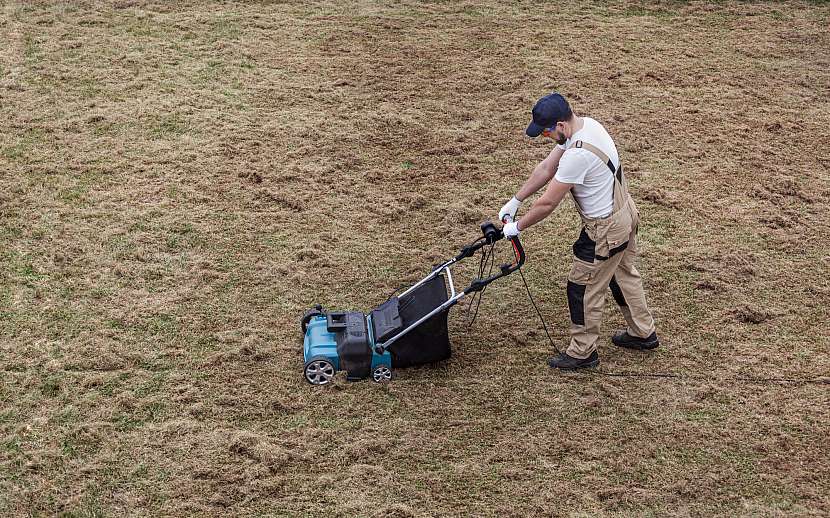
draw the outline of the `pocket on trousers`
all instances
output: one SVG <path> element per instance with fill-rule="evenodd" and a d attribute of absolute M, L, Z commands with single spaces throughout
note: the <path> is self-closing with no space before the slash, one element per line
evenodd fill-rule
<path fill-rule="evenodd" d="M 631 234 L 633 221 L 630 211 L 626 208 L 619 211 L 613 215 L 610 223 L 605 230 L 602 241 L 604 245 L 603 249 L 605 253 L 601 255 L 597 253 L 598 258 L 603 259 L 607 259 L 626 249 Z"/>
<path fill-rule="evenodd" d="M 571 271 L 568 277 L 568 281 L 574 284 L 581 285 L 587 285 L 592 283 L 596 276 L 596 264 L 586 262 L 574 257 Z"/>
<path fill-rule="evenodd" d="M 629 225 L 617 227 L 612 227 L 607 235 L 608 257 L 612 257 L 626 248 L 630 237 L 631 227 L 629 223 Z"/>

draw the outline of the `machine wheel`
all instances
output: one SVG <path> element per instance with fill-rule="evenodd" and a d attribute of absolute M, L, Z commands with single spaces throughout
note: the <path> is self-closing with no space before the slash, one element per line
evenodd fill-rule
<path fill-rule="evenodd" d="M 304 315 L 301 320 L 301 325 L 302 333 L 305 334 L 307 329 L 307 326 L 311 319 L 316 316 L 322 316 L 326 314 L 322 310 L 322 306 L 318 304 L 313 308 L 307 311 Z"/>
<path fill-rule="evenodd" d="M 324 385 L 330 383 L 334 378 L 335 374 L 335 370 L 331 362 L 323 358 L 313 358 L 305 364 L 304 373 L 306 380 L 313 385 Z"/>
<path fill-rule="evenodd" d="M 382 383 L 389 382 L 392 377 L 392 372 L 389 366 L 382 364 L 375 368 L 373 372 L 373 380 L 378 383 Z"/>

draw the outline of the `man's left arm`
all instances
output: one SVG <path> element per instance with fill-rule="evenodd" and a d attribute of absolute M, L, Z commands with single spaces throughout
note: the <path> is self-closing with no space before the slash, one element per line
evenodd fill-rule
<path fill-rule="evenodd" d="M 550 182 L 544 194 L 536 200 L 529 211 L 519 220 L 517 230 L 522 231 L 542 220 L 552 213 L 561 202 L 565 195 L 570 191 L 574 184 L 566 183 L 561 182 L 554 178 Z"/>

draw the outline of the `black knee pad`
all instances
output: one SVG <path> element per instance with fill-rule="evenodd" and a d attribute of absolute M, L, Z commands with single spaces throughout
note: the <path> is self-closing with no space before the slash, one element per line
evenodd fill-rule
<path fill-rule="evenodd" d="M 622 292 L 621 288 L 617 282 L 615 276 L 612 276 L 609 286 L 613 296 L 618 306 L 623 307 L 627 307 L 627 303 Z"/>
<path fill-rule="evenodd" d="M 567 283 L 567 294 L 571 320 L 574 325 L 585 325 L 584 308 L 584 298 L 586 286 L 577 284 L 569 281 Z"/>

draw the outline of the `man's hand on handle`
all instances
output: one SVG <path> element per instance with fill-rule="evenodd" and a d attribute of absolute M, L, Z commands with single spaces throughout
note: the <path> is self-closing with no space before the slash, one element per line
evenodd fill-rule
<path fill-rule="evenodd" d="M 502 208 L 499 213 L 499 220 L 503 222 L 506 216 L 509 216 L 511 221 L 516 219 L 516 214 L 522 202 L 515 197 L 514 197 L 505 204 Z"/>
<path fill-rule="evenodd" d="M 510 239 L 518 236 L 520 232 L 518 228 L 518 222 L 514 221 L 514 217 L 509 214 L 505 214 L 501 220 L 504 224 L 502 230 L 503 234 L 506 239 Z"/>
<path fill-rule="evenodd" d="M 520 231 L 518 227 L 518 222 L 514 221 L 509 221 L 504 225 L 502 230 L 505 238 L 510 239 L 519 235 Z"/>

